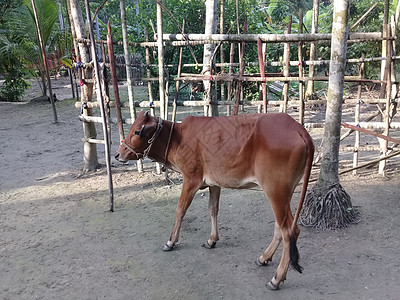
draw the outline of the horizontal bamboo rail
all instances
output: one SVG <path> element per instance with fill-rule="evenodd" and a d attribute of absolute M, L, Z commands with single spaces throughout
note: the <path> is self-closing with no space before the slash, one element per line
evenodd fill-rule
<path fill-rule="evenodd" d="M 346 123 L 352 125 L 366 129 L 384 129 L 386 125 L 385 122 L 361 122 L 357 124 L 353 122 L 348 122 Z M 326 123 L 305 123 L 304 126 L 306 129 L 317 128 L 324 128 L 325 124 Z M 390 128 L 393 129 L 400 129 L 400 122 L 391 122 L 390 124 Z"/>
<path fill-rule="evenodd" d="M 233 81 L 254 82 L 262 82 L 285 81 L 283 82 L 298 81 L 304 82 L 311 81 L 329 81 L 329 77 L 327 76 L 302 77 L 294 76 L 282 77 L 284 76 L 266 77 L 264 78 L 260 77 L 233 75 L 216 75 L 208 76 L 197 74 L 190 74 L 190 76 L 182 77 L 175 77 L 174 80 L 178 80 L 186 82 L 200 82 L 206 80 L 218 81 L 225 82 Z M 373 83 L 386 83 L 386 81 L 378 80 L 366 79 L 362 79 L 358 76 L 345 76 L 344 79 L 347 82 Z M 392 81 L 392 84 L 398 84 L 398 82 Z"/>
<path fill-rule="evenodd" d="M 259 38 L 262 42 L 271 43 L 282 43 L 287 42 L 291 43 L 296 42 L 331 41 L 332 34 L 327 34 L 317 33 L 315 34 L 184 34 L 186 35 L 178 34 L 163 34 L 163 41 L 204 41 L 208 43 L 229 42 L 235 42 L 256 43 Z M 364 33 L 360 32 L 361 33 L 350 33 L 347 41 L 358 41 L 369 40 L 380 41 L 384 39 L 382 33 L 378 32 L 368 32 Z"/>
<path fill-rule="evenodd" d="M 329 43 L 331 40 L 332 34 L 325 34 L 317 33 L 315 34 L 210 34 L 163 34 L 163 39 L 164 45 L 180 46 L 209 44 L 222 42 L 226 43 L 235 42 L 257 43 L 257 40 L 260 38 L 262 42 L 271 43 L 282 43 L 287 42 L 291 43 L 300 42 L 324 42 Z M 360 32 L 358 33 L 350 33 L 348 39 L 348 43 L 367 41 L 379 41 L 393 39 L 395 37 L 384 38 L 381 32 Z M 157 47 L 157 42 L 129 42 L 129 45 L 135 47 Z M 88 45 L 90 44 L 90 40 L 80 38 L 75 41 Z M 106 44 L 107 40 L 96 40 L 95 42 L 99 44 Z M 122 42 L 114 42 L 114 44 L 122 45 Z"/>

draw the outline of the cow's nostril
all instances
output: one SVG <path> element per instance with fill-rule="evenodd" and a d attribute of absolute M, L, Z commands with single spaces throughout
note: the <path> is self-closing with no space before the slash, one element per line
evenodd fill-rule
<path fill-rule="evenodd" d="M 120 155 L 118 152 L 117 152 L 114 157 L 115 157 L 116 160 L 118 160 Z"/>

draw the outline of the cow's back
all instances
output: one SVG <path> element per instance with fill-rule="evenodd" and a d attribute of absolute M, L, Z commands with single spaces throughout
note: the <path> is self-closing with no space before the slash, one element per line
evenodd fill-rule
<path fill-rule="evenodd" d="M 177 159 L 180 165 L 180 171 L 188 173 L 192 176 L 202 176 L 206 182 L 226 187 L 246 187 L 252 183 L 257 184 L 257 170 L 265 173 L 265 168 L 273 167 L 279 164 L 287 164 L 288 151 L 291 151 L 301 143 L 301 137 L 297 131 L 305 130 L 294 120 L 286 114 L 252 114 L 239 116 L 221 117 L 186 117 L 181 125 L 181 137 L 180 146 L 177 152 Z"/>

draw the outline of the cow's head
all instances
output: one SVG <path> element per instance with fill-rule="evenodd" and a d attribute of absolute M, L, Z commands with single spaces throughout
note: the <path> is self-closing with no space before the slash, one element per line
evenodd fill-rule
<path fill-rule="evenodd" d="M 150 116 L 149 112 L 141 111 L 131 127 L 128 134 L 125 139 L 121 144 L 115 156 L 116 159 L 121 162 L 126 162 L 129 160 L 137 160 L 146 156 L 152 144 L 151 138 L 154 142 L 154 140 L 162 128 L 161 119 L 157 120 L 157 118 Z"/>

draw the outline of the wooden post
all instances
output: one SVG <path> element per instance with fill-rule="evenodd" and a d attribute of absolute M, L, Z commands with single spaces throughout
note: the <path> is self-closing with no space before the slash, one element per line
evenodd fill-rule
<path fill-rule="evenodd" d="M 389 15 L 389 0 L 384 0 L 384 11 L 383 20 L 382 31 L 382 35 L 384 39 L 382 41 L 382 57 L 386 57 L 387 55 L 387 46 L 388 42 L 385 38 L 389 37 L 388 36 L 387 30 L 388 28 L 387 23 L 388 25 Z M 385 61 L 382 61 L 381 66 L 381 80 L 384 80 L 385 69 L 386 67 Z"/>
<path fill-rule="evenodd" d="M 229 65 L 229 69 L 228 74 L 230 77 L 233 73 L 233 69 L 232 65 L 234 60 L 234 43 L 230 43 L 230 48 Z M 229 81 L 228 84 L 228 95 L 227 100 L 229 101 L 233 100 L 232 99 L 233 82 Z M 227 115 L 229 116 L 231 113 L 231 105 L 227 106 Z"/>
<path fill-rule="evenodd" d="M 120 0 L 121 19 L 121 23 L 123 40 L 124 57 L 125 59 L 126 71 L 128 91 L 128 95 L 130 111 L 131 119 L 135 121 L 136 115 L 136 111 L 134 103 L 134 98 L 132 78 L 131 71 L 131 67 L 130 54 L 128 46 L 128 39 L 126 19 L 125 0 Z M 141 172 L 140 165 L 138 162 L 138 171 Z"/>
<path fill-rule="evenodd" d="M 258 39 L 257 44 L 258 57 L 260 72 L 260 76 L 263 78 L 265 78 L 265 69 L 264 58 L 262 48 L 262 43 L 261 39 Z M 262 90 L 263 106 L 263 112 L 266 113 L 267 113 L 267 96 L 266 83 L 264 79 L 261 83 Z"/>
<path fill-rule="evenodd" d="M 84 171 L 93 171 L 97 169 L 99 165 L 98 160 L 96 144 L 88 142 L 89 139 L 96 139 L 97 137 L 96 128 L 94 123 L 82 122 L 83 128 L 84 140 L 83 149 Z M 82 115 L 92 117 L 92 109 L 86 104 L 92 101 L 93 91 L 93 84 L 90 82 L 83 82 L 87 79 L 91 80 L 92 74 L 92 68 L 79 68 L 79 78 L 81 82 L 81 99 Z M 70 6 L 69 6 L 71 14 L 71 21 L 74 25 L 76 37 L 75 43 L 77 39 L 81 40 L 87 38 L 84 20 L 79 0 L 69 0 Z M 79 51 L 76 52 L 77 62 L 88 63 L 91 61 L 89 47 L 83 43 L 76 43 Z"/>
<path fill-rule="evenodd" d="M 239 109 L 239 104 L 242 99 L 243 101 L 243 82 L 241 81 L 237 81 L 236 84 L 235 99 L 235 103 L 233 109 L 233 115 L 238 115 Z M 245 42 L 242 42 L 239 49 L 239 75 L 243 77 L 244 71 L 244 66 L 245 68 L 244 62 L 244 58 Z M 247 30 L 247 19 L 244 24 L 244 34 L 246 34 Z"/>
<path fill-rule="evenodd" d="M 74 99 L 76 98 L 75 95 L 74 82 L 72 74 L 72 71 L 70 67 L 68 67 L 68 73 L 70 81 L 72 94 L 72 98 Z"/>
<path fill-rule="evenodd" d="M 225 4 L 225 0 L 221 0 L 220 3 L 220 34 L 223 34 L 224 32 L 224 16 Z M 221 101 L 225 101 L 226 99 L 226 94 L 225 87 L 226 85 L 223 81 L 220 85 L 220 91 L 221 95 L 220 97 Z M 221 44 L 220 47 L 220 61 L 221 63 L 225 62 L 224 45 L 225 44 Z M 225 70 L 222 66 L 221 70 L 221 74 L 225 74 Z"/>
<path fill-rule="evenodd" d="M 311 31 L 312 34 L 316 34 L 318 31 L 318 24 L 319 4 L 319 0 L 313 0 L 312 26 Z M 312 99 L 314 94 L 314 81 L 312 80 L 307 82 L 306 100 L 307 99 Z M 310 47 L 310 60 L 314 62 L 316 55 L 316 44 L 315 42 L 311 42 Z M 309 77 L 314 77 L 315 67 L 312 63 L 309 67 Z"/>
<path fill-rule="evenodd" d="M 160 112 L 161 118 L 167 120 L 168 109 L 166 101 L 165 92 L 165 88 L 164 65 L 164 57 L 163 38 L 163 34 L 162 11 L 162 0 L 157 0 L 157 37 L 158 59 L 159 85 Z"/>
<path fill-rule="evenodd" d="M 146 68 L 146 74 L 147 78 L 151 78 L 150 61 L 150 52 L 149 47 L 145 47 L 145 58 L 147 67 Z M 147 81 L 148 92 L 149 100 L 150 103 L 154 103 L 153 93 L 152 92 L 152 83 L 151 81 Z M 156 174 L 159 175 L 161 174 L 161 168 L 160 164 L 156 162 L 155 164 L 156 168 Z M 154 105 L 151 105 L 150 110 L 152 116 L 155 116 L 155 110 Z M 141 166 L 141 171 L 139 172 L 143 172 L 143 162 L 141 158 L 139 161 L 138 159 L 138 168 L 140 163 Z M 148 41 L 148 33 L 146 28 L 144 28 L 144 32 L 145 40 Z"/>
<path fill-rule="evenodd" d="M 43 43 L 42 32 L 41 34 L 41 29 L 37 13 L 36 5 L 34 0 L 31 0 L 36 26 L 37 31 L 40 45 L 41 49 L 43 62 L 45 70 L 48 87 L 50 100 L 51 102 L 53 113 L 54 119 L 54 123 L 58 123 L 58 119 L 52 90 L 50 77 L 48 63 L 45 47 Z"/>
<path fill-rule="evenodd" d="M 299 123 L 303 125 L 304 123 L 304 81 L 299 80 L 299 103 L 300 101 L 299 108 Z M 302 51 L 303 45 L 302 41 L 298 41 L 298 54 L 299 76 L 300 78 L 304 76 L 303 56 Z M 302 33 L 303 21 L 303 9 L 301 6 L 299 9 L 299 28 L 298 33 L 300 34 Z"/>
<path fill-rule="evenodd" d="M 391 76 L 392 62 L 392 44 L 390 40 L 386 45 L 387 49 L 387 56 L 385 72 L 387 81 L 386 86 L 386 108 L 384 121 L 385 123 L 385 127 L 383 135 L 388 136 L 390 127 L 390 115 L 391 93 L 392 85 L 391 81 L 392 75 Z M 384 138 L 380 143 L 382 148 L 381 149 L 381 157 L 386 156 L 387 154 L 388 141 Z M 386 160 L 382 160 L 379 164 L 379 168 L 378 173 L 385 176 Z M 387 37 L 391 37 L 391 28 L 388 23 L 386 31 L 387 33 Z"/>
<path fill-rule="evenodd" d="M 285 43 L 284 46 L 284 66 L 283 71 L 284 77 L 288 77 L 289 75 L 289 71 L 290 51 L 290 43 Z M 289 90 L 289 82 L 285 81 L 284 84 L 282 94 L 283 99 L 283 103 L 281 107 L 280 106 L 280 111 L 286 113 L 287 111 L 288 94 Z M 291 32 L 292 17 L 290 16 L 289 15 L 289 20 L 287 30 L 286 28 L 285 34 L 290 34 Z"/>
<path fill-rule="evenodd" d="M 89 28 L 89 37 L 90 35 L 92 57 L 94 64 L 94 69 L 96 78 L 97 98 L 100 105 L 100 109 L 102 118 L 102 122 L 105 145 L 106 165 L 108 177 L 109 199 L 110 207 L 110 211 L 113 212 L 114 210 L 114 205 L 113 186 L 111 168 L 110 143 L 107 127 L 106 110 L 103 96 L 102 89 L 100 82 L 100 75 L 98 62 L 96 54 L 96 48 L 94 36 L 93 31 L 93 26 L 91 20 L 91 15 L 89 3 L 89 0 L 85 0 L 85 4 L 87 17 Z"/>
<path fill-rule="evenodd" d="M 355 144 L 354 146 L 355 148 L 353 156 L 353 168 L 357 167 L 358 163 L 358 149 L 360 145 L 360 132 L 356 130 L 355 137 Z M 356 103 L 355 112 L 355 122 L 357 125 L 360 121 L 360 109 L 361 101 L 362 87 L 362 83 L 359 83 L 357 97 L 360 100 Z M 361 62 L 359 70 L 359 75 L 361 79 L 363 77 L 365 64 Z M 353 169 L 353 175 L 357 175 L 357 169 Z M 363 52 L 361 58 L 361 59 L 365 59 L 365 55 Z"/>
<path fill-rule="evenodd" d="M 178 80 L 176 82 L 176 92 L 173 103 L 172 122 L 176 122 L 177 103 L 178 97 L 179 97 L 179 93 L 180 81 Z M 177 77 L 179 78 L 181 76 L 182 60 L 183 51 L 183 47 L 180 47 L 179 50 L 179 59 L 178 64 Z M 183 20 L 182 27 L 182 32 L 184 32 L 185 24 L 185 20 Z"/>
<path fill-rule="evenodd" d="M 107 27 L 108 31 L 107 38 L 108 54 L 110 65 L 110 69 L 112 82 L 114 93 L 115 103 L 116 109 L 116 113 L 118 124 L 119 138 L 121 144 L 124 139 L 125 139 L 124 134 L 122 119 L 121 109 L 120 102 L 118 85 L 117 78 L 115 60 L 113 46 L 113 40 L 111 34 L 111 29 L 110 22 L 108 22 Z"/>

